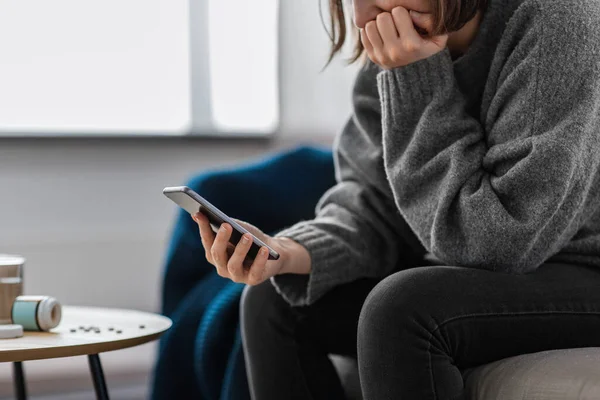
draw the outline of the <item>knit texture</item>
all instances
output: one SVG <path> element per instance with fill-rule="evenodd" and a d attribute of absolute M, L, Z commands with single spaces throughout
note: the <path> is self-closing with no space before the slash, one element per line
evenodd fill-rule
<path fill-rule="evenodd" d="M 364 277 L 383 277 L 398 269 L 412 266 L 415 258 L 429 252 L 446 264 L 517 274 L 531 272 L 547 261 L 556 260 L 600 266 L 600 181 L 600 3 L 594 0 L 491 0 L 482 20 L 478 34 L 466 54 L 453 61 L 448 50 L 407 66 L 385 71 L 369 62 L 358 74 L 353 93 L 354 114 L 338 137 L 335 145 L 337 184 L 322 197 L 314 220 L 304 221 L 280 233 L 307 247 L 313 261 L 310 276 L 284 275 L 272 278 L 277 290 L 293 305 L 311 304 L 333 287 Z"/>

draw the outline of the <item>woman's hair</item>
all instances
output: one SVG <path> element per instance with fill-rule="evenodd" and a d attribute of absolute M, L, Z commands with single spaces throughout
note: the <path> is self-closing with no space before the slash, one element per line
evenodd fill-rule
<path fill-rule="evenodd" d="M 430 34 L 433 36 L 448 32 L 457 31 L 476 15 L 477 11 L 485 9 L 488 0 L 429 0 L 431 4 L 431 8 L 434 22 L 434 30 Z M 349 61 L 353 62 L 360 58 L 363 48 L 359 37 L 356 33 L 356 28 L 351 24 L 349 30 L 346 22 L 343 4 L 343 0 L 329 0 L 330 22 L 330 26 L 329 35 L 331 43 L 331 50 L 329 58 L 329 63 L 336 54 L 340 52 L 343 45 L 348 35 L 348 31 L 352 29 L 351 33 L 354 33 L 355 45 L 353 54 Z"/>

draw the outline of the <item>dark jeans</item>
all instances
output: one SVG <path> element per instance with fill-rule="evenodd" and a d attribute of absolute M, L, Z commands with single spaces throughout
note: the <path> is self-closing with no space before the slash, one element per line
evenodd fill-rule
<path fill-rule="evenodd" d="M 466 268 L 435 266 L 413 268 L 395 273 L 382 281 L 362 280 L 338 287 L 311 306 L 292 308 L 275 291 L 270 282 L 246 289 L 242 299 L 242 328 L 248 375 L 254 400 L 289 399 L 343 399 L 344 394 L 335 371 L 327 355 L 334 354 L 357 356 L 362 390 L 365 400 L 410 400 L 465 399 L 463 373 L 470 368 L 515 355 L 553 349 L 600 346 L 600 270 L 589 267 L 560 264 L 544 264 L 534 273 L 526 275 L 511 275 Z"/>

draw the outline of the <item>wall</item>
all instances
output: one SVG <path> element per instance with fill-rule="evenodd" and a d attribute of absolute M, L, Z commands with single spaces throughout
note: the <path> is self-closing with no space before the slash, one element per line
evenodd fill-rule
<path fill-rule="evenodd" d="M 28 260 L 25 272 L 26 293 L 54 295 L 64 303 L 73 304 L 123 307 L 154 311 L 159 309 L 159 293 L 162 262 L 175 208 L 160 192 L 164 186 L 183 183 L 192 173 L 221 166 L 234 164 L 303 142 L 330 144 L 332 137 L 348 115 L 350 86 L 354 72 L 338 63 L 321 73 L 327 53 L 328 42 L 320 23 L 316 1 L 282 1 L 281 28 L 282 129 L 273 141 L 220 141 L 169 139 L 86 140 L 82 139 L 0 140 L 0 252 L 23 254 Z"/>
<path fill-rule="evenodd" d="M 356 65 L 350 66 L 342 59 L 337 59 L 330 65 L 324 69 L 329 53 L 329 42 L 319 16 L 319 3 L 327 4 L 325 0 L 299 0 L 294 1 L 281 1 L 281 68 L 282 90 L 282 135 L 301 136 L 310 132 L 332 134 L 338 131 L 349 114 L 351 85 L 356 73 Z M 324 17 L 328 16 L 325 10 Z"/>

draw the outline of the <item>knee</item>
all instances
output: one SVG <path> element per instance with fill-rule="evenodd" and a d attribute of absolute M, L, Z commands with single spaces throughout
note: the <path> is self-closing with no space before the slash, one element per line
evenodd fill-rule
<path fill-rule="evenodd" d="M 265 282 L 256 286 L 246 286 L 242 294 L 240 302 L 240 315 L 242 326 L 244 330 L 265 318 L 266 314 L 274 312 L 270 308 L 270 304 L 269 300 L 272 295 L 271 293 L 270 282 Z"/>
<path fill-rule="evenodd" d="M 452 273 L 452 268 L 444 267 L 423 267 L 406 270 L 393 274 L 382 281 L 371 291 L 362 308 L 359 323 L 359 340 L 394 340 L 411 333 L 429 331 L 435 327 L 435 323 L 444 313 L 444 309 L 453 297 L 453 293 L 461 289 L 449 283 L 449 277 Z"/>
<path fill-rule="evenodd" d="M 285 323 L 291 313 L 291 308 L 276 291 L 272 284 L 267 281 L 255 286 L 247 286 L 244 290 L 241 299 L 240 305 L 241 329 L 245 340 L 252 340 L 257 337 L 260 340 L 265 338 L 275 329 Z"/>

